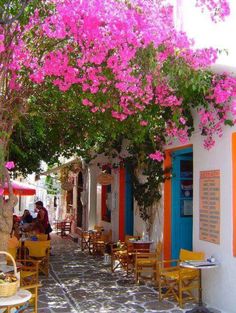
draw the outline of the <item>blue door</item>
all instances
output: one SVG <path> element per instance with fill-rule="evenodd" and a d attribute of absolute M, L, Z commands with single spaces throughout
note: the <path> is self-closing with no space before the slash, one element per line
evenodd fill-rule
<path fill-rule="evenodd" d="M 128 235 L 133 235 L 133 192 L 132 183 L 131 168 L 127 166 L 126 165 L 125 172 L 125 234 Z"/>
<path fill-rule="evenodd" d="M 171 226 L 172 232 L 171 241 L 172 239 L 171 250 L 172 258 L 176 259 L 179 258 L 179 252 L 181 248 L 192 250 L 192 228 L 193 220 L 192 216 L 193 212 L 193 161 L 192 148 L 188 148 L 181 150 L 175 151 L 172 155 L 172 163 L 173 167 L 172 180 L 172 227 Z"/>

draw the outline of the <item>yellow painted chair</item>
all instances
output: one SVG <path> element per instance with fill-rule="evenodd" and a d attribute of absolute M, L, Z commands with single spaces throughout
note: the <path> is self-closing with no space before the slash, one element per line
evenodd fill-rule
<path fill-rule="evenodd" d="M 32 284 L 34 285 L 21 286 L 22 289 L 25 289 L 30 291 L 32 295 L 30 300 L 29 301 L 29 308 L 27 308 L 27 312 L 30 311 L 30 313 L 38 313 L 38 288 L 39 288 L 43 285 L 39 284 Z"/>
<path fill-rule="evenodd" d="M 134 273 L 135 271 L 135 279 L 136 283 L 139 283 L 140 279 L 141 278 L 147 280 L 152 280 L 156 283 L 159 279 L 159 270 L 160 262 L 162 255 L 162 242 L 159 241 L 156 246 L 155 252 L 140 252 L 136 253 L 135 258 L 135 268 Z"/>
<path fill-rule="evenodd" d="M 112 244 L 111 245 L 111 269 L 113 273 L 116 269 L 121 268 L 125 269 L 127 273 L 127 275 L 131 272 L 132 272 L 134 265 L 134 256 L 135 256 L 133 248 L 132 239 L 136 240 L 140 238 L 139 236 L 134 236 L 126 235 L 125 237 L 125 241 Z"/>
<path fill-rule="evenodd" d="M 20 243 L 18 239 L 14 236 L 13 235 L 10 239 L 9 237 L 8 244 L 8 253 L 9 253 L 14 257 L 12 258 L 16 259 L 18 248 L 20 247 Z M 7 263 L 9 261 L 8 257 L 7 259 Z"/>
<path fill-rule="evenodd" d="M 48 277 L 49 271 L 49 264 L 50 244 L 50 240 L 46 240 L 48 241 L 25 241 L 25 247 L 27 248 L 28 252 L 28 260 L 35 260 L 40 261 L 39 264 L 39 274 L 40 272 L 44 274 Z"/>
<path fill-rule="evenodd" d="M 111 243 L 111 271 L 113 272 L 117 269 L 123 268 L 124 269 L 128 268 L 127 267 L 127 247 L 125 243 L 120 241 L 117 243 Z"/>
<path fill-rule="evenodd" d="M 48 239 L 48 234 L 36 234 L 37 239 L 40 241 L 47 241 Z"/>
<path fill-rule="evenodd" d="M 93 247 L 93 253 L 96 254 L 104 255 L 106 248 L 106 247 L 110 242 L 111 244 L 112 238 L 112 230 L 107 231 L 109 232 L 100 233 L 100 235 L 94 240 Z"/>
<path fill-rule="evenodd" d="M 39 265 L 40 261 L 34 260 L 29 261 L 29 260 L 17 258 L 18 252 L 19 246 L 20 248 L 20 243 L 17 238 L 11 238 L 9 239 L 8 244 L 8 251 L 13 257 L 16 261 L 16 262 L 21 264 L 19 265 L 20 271 L 20 281 L 21 285 L 38 284 L 38 279 Z M 7 262 L 10 262 L 9 258 L 8 260 L 7 258 Z"/>
<path fill-rule="evenodd" d="M 178 302 L 180 307 L 183 308 L 183 304 L 185 300 L 195 300 L 197 303 L 199 299 L 200 277 L 200 271 L 197 269 L 183 268 L 178 264 L 182 261 L 194 260 L 199 261 L 204 260 L 205 256 L 204 252 L 198 252 L 181 249 L 180 254 L 179 260 L 170 260 L 162 261 L 159 274 L 159 299 L 161 300 L 166 297 L 174 297 Z M 197 291 L 197 298 L 193 292 L 194 290 Z"/>
<path fill-rule="evenodd" d="M 89 250 L 90 238 L 90 233 L 87 231 L 82 231 L 81 234 L 81 249 L 82 251 L 87 250 Z"/>
<path fill-rule="evenodd" d="M 94 230 L 101 232 L 104 231 L 104 227 L 99 225 L 94 225 Z"/>

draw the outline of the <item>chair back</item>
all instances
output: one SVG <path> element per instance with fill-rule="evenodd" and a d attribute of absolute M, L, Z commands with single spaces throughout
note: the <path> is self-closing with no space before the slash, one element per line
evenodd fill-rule
<path fill-rule="evenodd" d="M 163 245 L 161 241 L 158 241 L 156 247 L 155 251 L 157 259 L 160 260 L 162 259 L 162 251 Z"/>
<path fill-rule="evenodd" d="M 7 250 L 9 254 L 10 253 L 14 259 L 16 259 L 17 253 L 17 251 L 20 245 L 19 240 L 14 236 L 10 238 L 9 238 L 8 242 L 8 246 Z M 7 256 L 7 262 L 11 261 L 10 260 Z"/>
<path fill-rule="evenodd" d="M 48 234 L 36 234 L 37 239 L 40 241 L 47 241 L 48 237 Z"/>
<path fill-rule="evenodd" d="M 95 225 L 94 226 L 94 230 L 96 230 L 100 232 L 104 230 L 104 227 L 103 226 Z"/>
<path fill-rule="evenodd" d="M 126 244 L 132 241 L 130 241 L 130 239 L 133 240 L 131 239 L 136 240 L 140 239 L 140 236 L 129 235 L 125 235 L 125 242 Z"/>
<path fill-rule="evenodd" d="M 46 256 L 49 250 L 50 246 L 50 240 L 44 241 L 27 241 L 29 240 L 25 241 L 25 246 L 29 251 L 29 255 L 30 257 L 34 257 L 41 258 Z"/>
<path fill-rule="evenodd" d="M 101 241 L 102 239 L 105 243 L 109 243 L 112 242 L 112 230 L 108 230 L 110 231 L 101 234 Z"/>
<path fill-rule="evenodd" d="M 190 251 L 190 250 L 181 249 L 180 252 L 180 261 L 193 260 L 200 261 L 205 259 L 205 253 L 203 252 Z"/>

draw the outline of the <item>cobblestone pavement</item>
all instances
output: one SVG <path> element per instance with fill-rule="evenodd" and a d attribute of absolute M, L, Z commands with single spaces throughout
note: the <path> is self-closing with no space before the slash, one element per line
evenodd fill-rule
<path fill-rule="evenodd" d="M 127 278 L 123 271 L 119 271 L 111 273 L 109 265 L 104 264 L 102 256 L 91 256 L 86 252 L 82 252 L 78 244 L 68 239 L 63 239 L 56 235 L 52 235 L 52 255 L 50 261 L 50 274 L 47 280 L 40 275 L 43 286 L 40 290 L 39 299 L 39 313 L 99 313 L 108 313 L 112 312 L 121 313 L 150 313 L 154 312 L 171 313 L 182 313 L 194 307 L 192 303 L 185 306 L 184 310 L 179 309 L 176 303 L 168 301 L 159 302 L 157 292 L 154 287 L 147 285 L 138 285 L 134 283 L 133 277 Z M 214 310 L 213 313 L 221 313 Z"/>

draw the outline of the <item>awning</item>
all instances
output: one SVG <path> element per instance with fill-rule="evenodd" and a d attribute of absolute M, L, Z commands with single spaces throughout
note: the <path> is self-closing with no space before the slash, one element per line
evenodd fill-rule
<path fill-rule="evenodd" d="M 15 195 L 24 196 L 32 196 L 36 194 L 36 189 L 30 185 L 21 182 L 15 181 L 11 181 L 12 189 L 13 187 L 13 192 Z M 4 195 L 9 195 L 9 190 L 7 184 L 6 184 L 4 188 Z"/>

